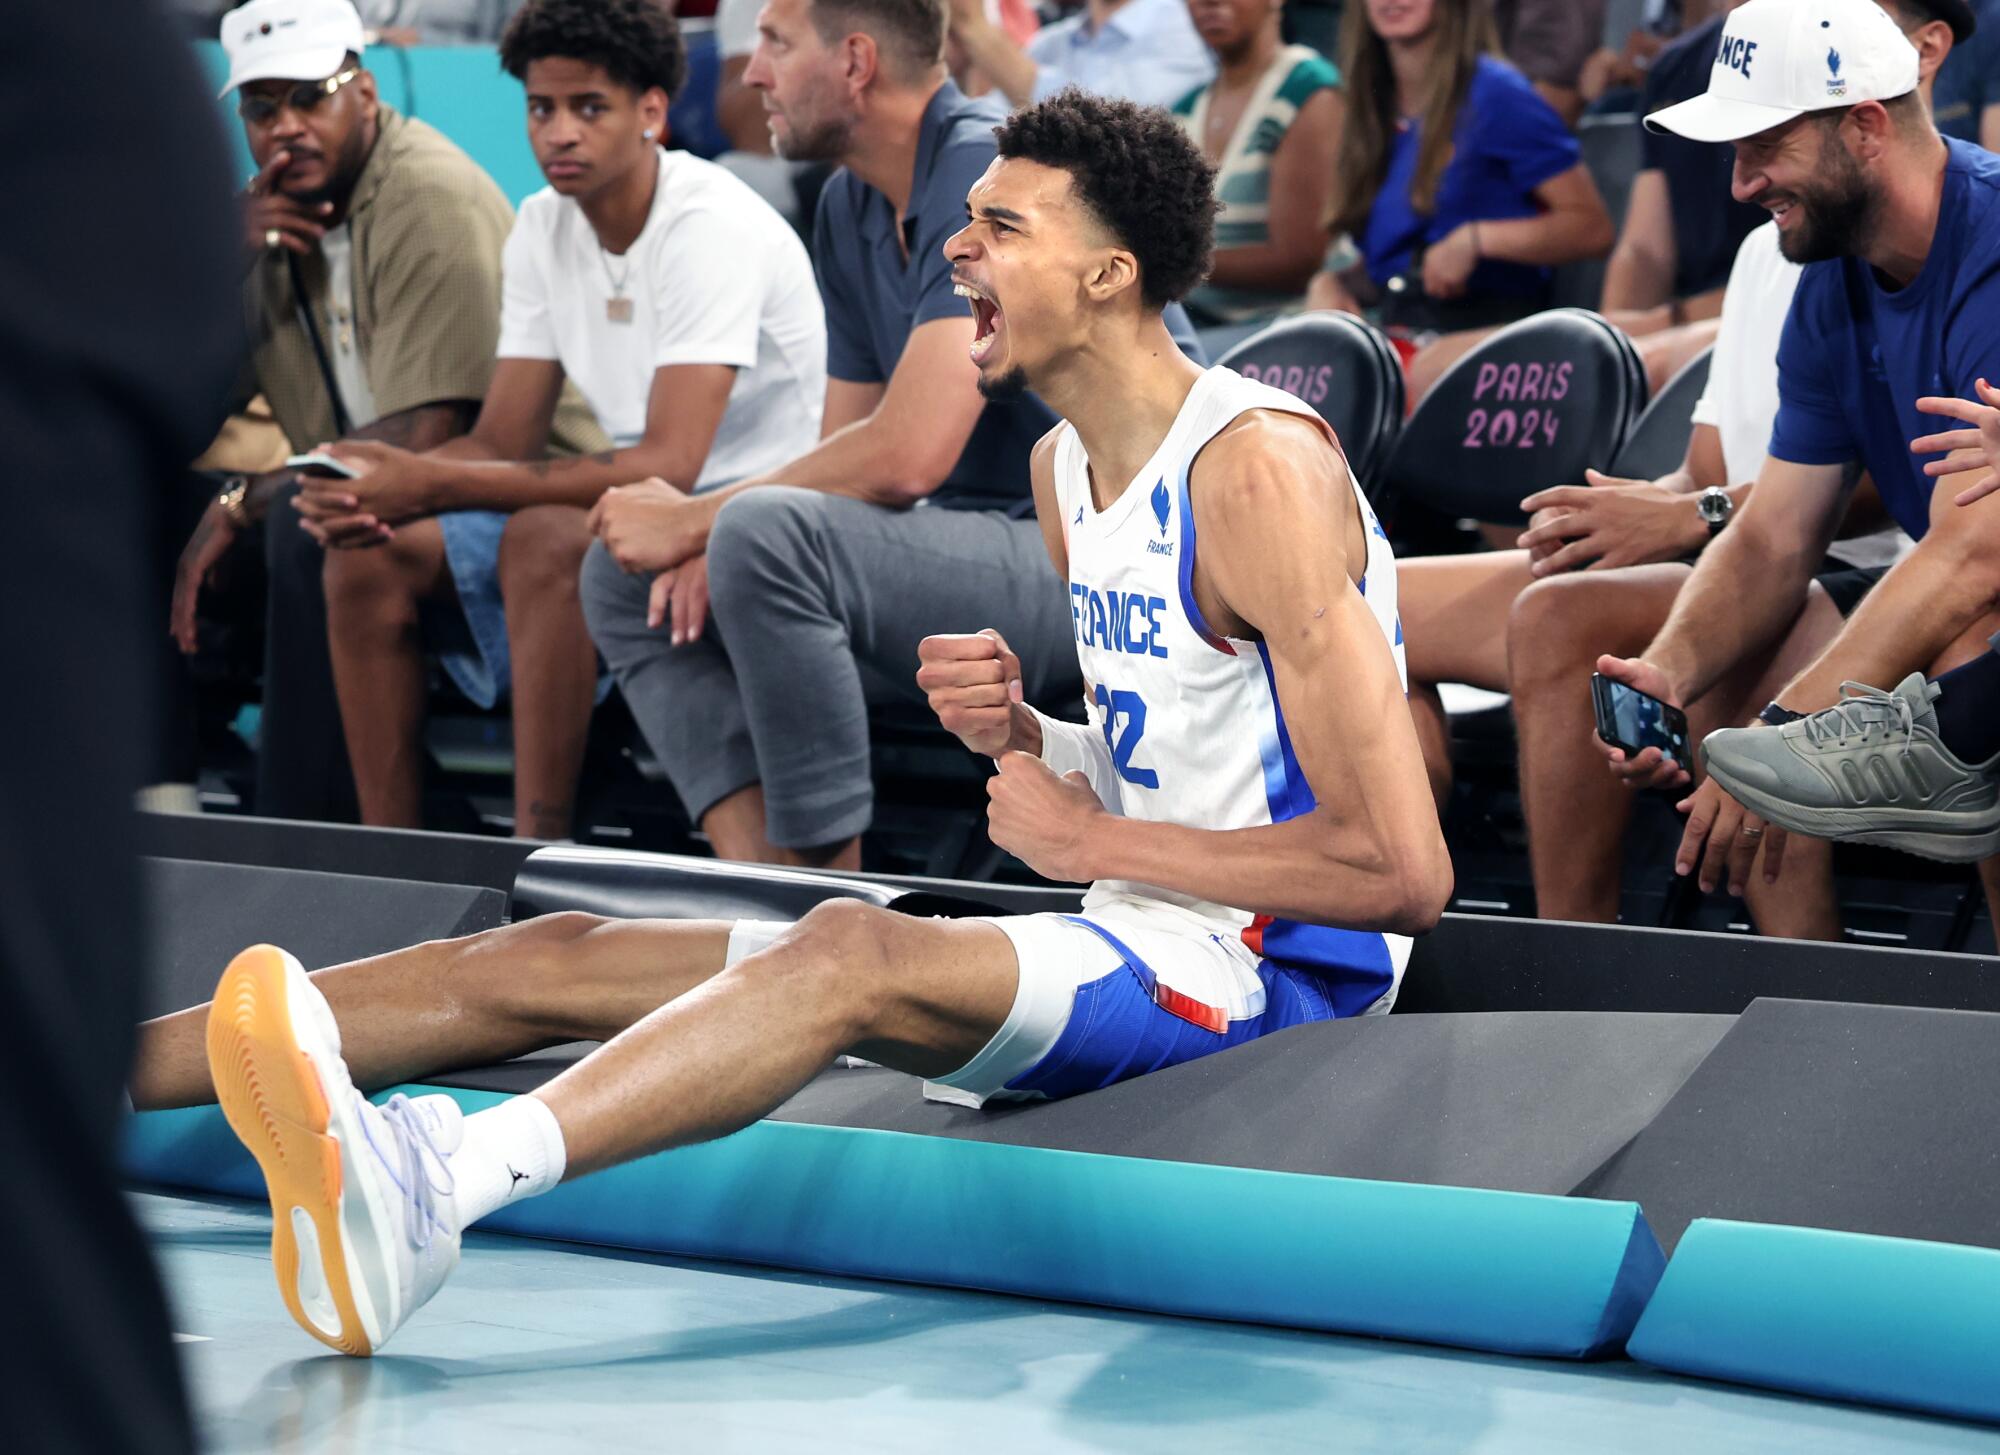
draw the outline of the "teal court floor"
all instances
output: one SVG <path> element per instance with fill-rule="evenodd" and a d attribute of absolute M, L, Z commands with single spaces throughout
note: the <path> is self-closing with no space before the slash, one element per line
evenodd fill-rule
<path fill-rule="evenodd" d="M 812 1277 L 473 1233 L 457 1274 L 376 1359 L 357 1362 L 324 1350 L 290 1323 L 272 1283 L 265 1205 L 138 1193 L 134 1201 L 164 1269 L 204 1447 L 209 1452 L 593 1452 L 908 1452 L 912 1455 L 1085 1451 L 1208 1452 L 1655 1452 L 1700 1455 L 1793 1450 L 1832 1455 L 1911 1451 L 2000 1452 L 2000 1431 L 1673 1378 L 1624 1362 L 1578 1365 L 1144 1315 L 949 1290 Z"/>

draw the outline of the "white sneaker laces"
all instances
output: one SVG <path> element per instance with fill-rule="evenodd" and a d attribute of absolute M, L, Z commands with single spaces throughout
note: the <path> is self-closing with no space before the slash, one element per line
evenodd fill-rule
<path fill-rule="evenodd" d="M 1810 743 L 1817 748 L 1827 738 L 1843 746 L 1850 732 L 1865 739 L 1877 726 L 1896 726 L 1902 729 L 1905 748 L 1914 740 L 1914 710 L 1908 698 L 1848 680 L 1842 684 L 1843 701 L 1802 718 L 1803 729 Z"/>
<path fill-rule="evenodd" d="M 412 1246 L 422 1251 L 430 1247 L 434 1229 L 441 1225 L 436 1209 L 436 1199 L 453 1195 L 455 1183 L 432 1137 L 428 1121 L 407 1096 L 398 1093 L 379 1109 L 382 1121 L 389 1127 L 394 1142 L 393 1157 L 379 1147 L 374 1149 L 395 1172 L 405 1199 L 406 1230 Z M 433 1165 L 442 1183 L 432 1176 Z"/>

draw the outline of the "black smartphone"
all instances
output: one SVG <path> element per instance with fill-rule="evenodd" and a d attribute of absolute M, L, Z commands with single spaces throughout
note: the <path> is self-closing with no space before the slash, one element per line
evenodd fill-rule
<path fill-rule="evenodd" d="M 1649 747 L 1658 749 L 1692 776 L 1693 768 L 1687 721 L 1684 712 L 1632 687 L 1594 672 L 1591 681 L 1597 731 L 1602 740 L 1632 757 Z"/>

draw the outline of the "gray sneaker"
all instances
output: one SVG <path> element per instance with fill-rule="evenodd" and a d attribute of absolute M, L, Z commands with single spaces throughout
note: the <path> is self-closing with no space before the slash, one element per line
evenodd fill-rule
<path fill-rule="evenodd" d="M 2000 755 L 1983 764 L 1966 765 L 1941 743 L 1931 704 L 1941 689 L 1914 672 L 1891 693 L 1852 682 L 1844 683 L 1841 703 L 1784 726 L 1718 730 L 1702 741 L 1701 755 L 1708 772 L 1745 807 L 1790 831 L 1826 840 L 1885 846 L 1948 862 L 1971 862 L 2000 853 Z"/>

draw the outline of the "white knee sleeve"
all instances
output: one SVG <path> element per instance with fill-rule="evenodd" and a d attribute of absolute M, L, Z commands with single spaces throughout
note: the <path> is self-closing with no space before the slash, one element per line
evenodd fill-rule
<path fill-rule="evenodd" d="M 791 922 L 760 921 L 744 919 L 733 922 L 726 953 L 725 968 L 733 966 L 745 958 L 766 949 L 781 935 L 792 927 Z"/>

